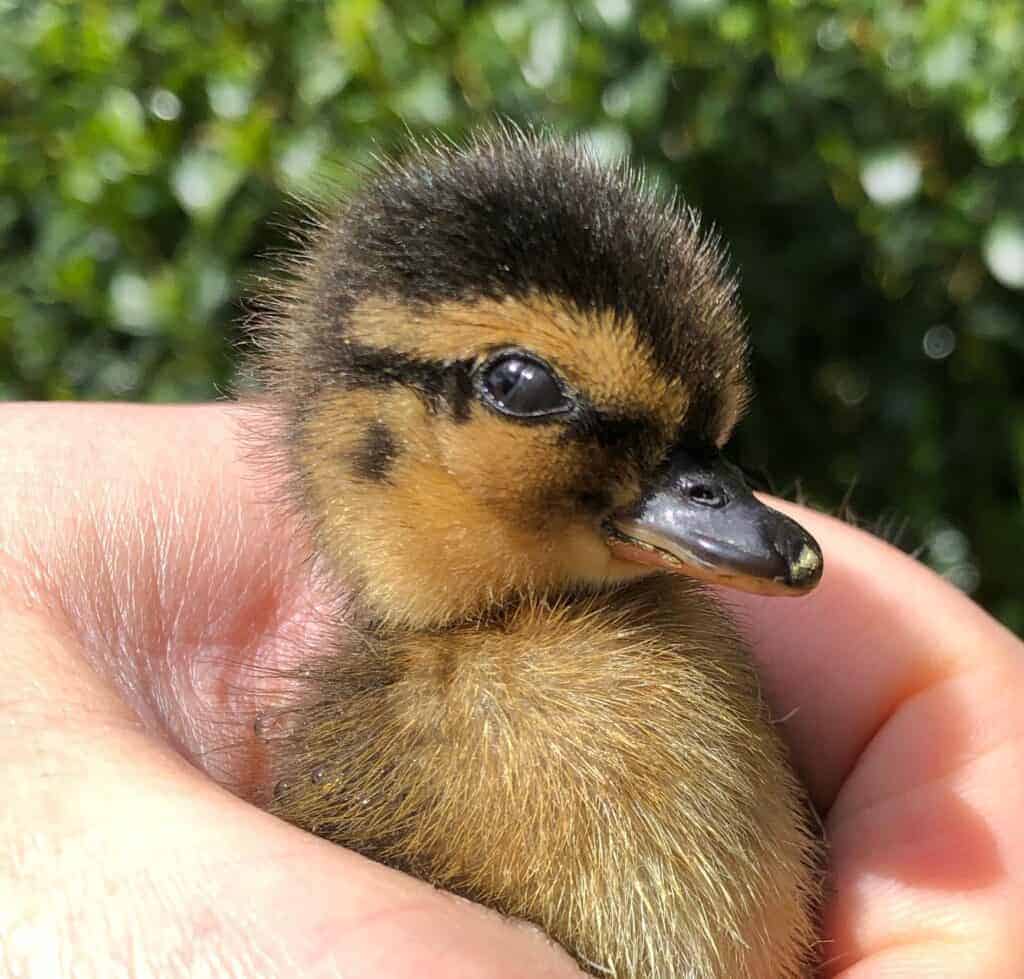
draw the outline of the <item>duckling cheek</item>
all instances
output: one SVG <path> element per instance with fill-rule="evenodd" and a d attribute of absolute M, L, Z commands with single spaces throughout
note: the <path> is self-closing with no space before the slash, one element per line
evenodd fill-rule
<path fill-rule="evenodd" d="M 364 571 L 377 560 L 372 555 L 397 551 L 418 514 L 415 503 L 416 494 L 442 496 L 447 487 L 436 486 L 439 478 L 444 482 L 444 473 L 438 471 L 436 442 L 430 435 L 426 409 L 411 390 L 396 388 L 382 392 L 378 390 L 346 390 L 322 399 L 298 432 L 296 454 L 304 490 L 328 554 L 340 568 Z M 434 475 L 433 485 L 423 474 Z"/>
<path fill-rule="evenodd" d="M 600 516 L 583 498 L 612 499 L 605 487 L 614 470 L 606 453 L 590 443 L 560 439 L 560 425 L 519 424 L 496 416 L 476 404 L 464 422 L 431 412 L 413 390 L 397 387 L 385 390 L 350 389 L 322 399 L 299 431 L 297 459 L 322 550 L 341 576 L 359 589 L 364 603 L 392 619 L 411 623 L 434 620 L 442 606 L 450 616 L 477 607 L 484 591 L 578 581 L 600 582 L 639 573 L 635 567 L 617 573 L 599 530 Z"/>
<path fill-rule="evenodd" d="M 347 510 L 360 495 L 359 484 L 388 484 L 393 482 L 395 470 L 409 454 L 418 450 L 415 439 L 409 439 L 408 432 L 416 432 L 409 419 L 416 411 L 412 396 L 401 392 L 384 394 L 367 390 L 349 390 L 324 398 L 300 428 L 297 440 L 297 459 L 306 489 L 316 500 L 322 514 L 347 514 Z"/>
<path fill-rule="evenodd" d="M 433 413 L 412 390 L 396 387 L 388 390 L 350 389 L 322 399 L 297 434 L 297 462 L 309 511 L 313 514 L 321 551 L 343 578 L 358 589 L 364 603 L 382 617 L 413 624 L 436 620 L 441 615 L 456 616 L 478 606 L 487 592 L 532 579 L 538 542 L 543 550 L 546 538 L 526 532 L 521 514 L 529 453 L 499 430 L 472 433 L 473 418 L 460 423 Z"/>
<path fill-rule="evenodd" d="M 584 447 L 560 444 L 558 423 L 526 424 L 504 419 L 478 407 L 467 424 L 448 428 L 441 438 L 443 465 L 463 490 L 489 508 L 496 519 L 515 527 L 541 529 L 566 517 L 573 507 L 577 488 L 585 482 L 587 456 Z"/>

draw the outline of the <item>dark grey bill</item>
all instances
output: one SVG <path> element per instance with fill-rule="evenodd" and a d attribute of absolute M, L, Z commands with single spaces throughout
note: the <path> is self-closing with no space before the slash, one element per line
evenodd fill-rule
<path fill-rule="evenodd" d="M 738 469 L 716 452 L 675 449 L 662 471 L 635 508 L 613 515 L 610 547 L 621 555 L 745 590 L 772 594 L 798 594 L 810 591 L 820 580 L 823 567 L 822 553 L 815 539 L 797 522 L 757 500 Z"/>

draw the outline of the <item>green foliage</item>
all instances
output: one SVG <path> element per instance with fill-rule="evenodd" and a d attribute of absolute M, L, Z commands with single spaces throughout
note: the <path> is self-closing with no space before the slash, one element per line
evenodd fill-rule
<path fill-rule="evenodd" d="M 798 474 L 810 499 L 834 508 L 856 482 L 853 503 L 860 513 L 905 519 L 925 558 L 1019 630 L 1024 629 L 1024 576 L 1017 565 L 1024 542 L 1024 166 L 1020 77 L 1024 39 L 1019 0 L 671 0 L 337 0 L 329 4 L 267 0 L 214 4 L 194 0 L 91 3 L 0 1 L 0 397 L 189 399 L 211 397 L 230 377 L 235 322 L 261 255 L 286 243 L 282 227 L 294 216 L 287 194 L 307 192 L 328 160 L 358 161 L 398 145 L 407 131 L 461 133 L 496 114 L 588 134 L 604 153 L 628 152 L 706 212 L 733 246 L 757 349 L 755 370 L 761 397 L 737 440 L 742 457 L 786 484 Z"/>

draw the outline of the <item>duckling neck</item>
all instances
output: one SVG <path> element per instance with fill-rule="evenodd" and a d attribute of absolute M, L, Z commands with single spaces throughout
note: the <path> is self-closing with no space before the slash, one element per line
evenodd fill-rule
<path fill-rule="evenodd" d="M 566 608 L 582 603 L 592 607 L 614 601 L 614 595 L 629 584 L 636 594 L 647 588 L 657 589 L 653 575 L 646 575 L 642 580 L 634 579 L 629 582 L 577 582 L 570 585 L 560 582 L 543 587 L 533 583 L 525 587 L 508 586 L 500 589 L 479 584 L 473 593 L 466 589 L 456 597 L 436 592 L 430 601 L 420 601 L 415 607 L 401 606 L 394 602 L 366 601 L 367 595 L 357 590 L 350 612 L 351 622 L 360 632 L 390 638 L 407 637 L 418 634 L 455 636 L 469 633 L 483 636 L 489 632 L 501 633 L 524 616 L 559 619 Z"/>

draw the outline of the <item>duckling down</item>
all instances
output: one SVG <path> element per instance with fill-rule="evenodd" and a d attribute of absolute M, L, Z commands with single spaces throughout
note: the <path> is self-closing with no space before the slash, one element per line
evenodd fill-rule
<path fill-rule="evenodd" d="M 819 880 L 805 797 L 767 715 L 745 645 L 704 580 L 775 594 L 804 593 L 821 577 L 821 551 L 802 527 L 756 500 L 720 452 L 749 400 L 746 334 L 723 254 L 690 208 L 662 199 L 625 166 L 604 166 L 582 147 L 544 136 L 500 131 L 479 136 L 463 148 L 437 144 L 380 167 L 350 199 L 319 217 L 305 253 L 259 330 L 258 370 L 280 440 L 266 448 L 283 466 L 325 572 L 355 596 L 332 647 L 309 651 L 284 733 L 269 744 L 274 774 L 267 807 L 286 820 L 398 869 L 542 927 L 594 975 L 633 979 L 790 979 L 811 969 Z"/>

